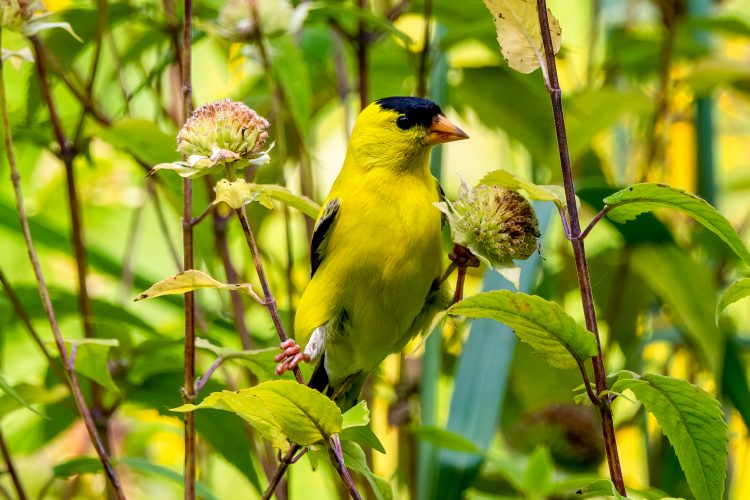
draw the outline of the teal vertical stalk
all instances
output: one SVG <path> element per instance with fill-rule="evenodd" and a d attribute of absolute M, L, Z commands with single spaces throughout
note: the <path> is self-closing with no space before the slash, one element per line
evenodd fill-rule
<path fill-rule="evenodd" d="M 716 202 L 715 157 L 714 128 L 713 123 L 713 99 L 710 95 L 696 98 L 694 123 L 696 135 L 697 193 L 714 206 Z M 712 0 L 688 0 L 687 5 L 691 16 L 700 17 L 710 15 Z M 706 46 L 710 45 L 709 34 L 702 30 L 692 33 L 695 39 Z"/>
<path fill-rule="evenodd" d="M 426 341 L 422 367 L 420 399 L 421 415 L 421 426 L 433 426 L 437 424 L 439 383 L 441 368 L 442 342 L 442 328 L 438 327 L 430 335 Z M 417 479 L 417 499 L 428 500 L 428 495 L 435 478 L 436 453 L 433 446 L 428 443 L 420 442 L 418 450 Z M 431 72 L 428 89 L 430 97 L 439 104 L 445 103 L 447 93 L 447 62 L 444 53 L 438 53 L 435 63 Z M 431 171 L 437 180 L 441 181 L 442 169 L 442 147 L 433 148 L 431 159 Z M 444 34 L 444 29 L 436 23 L 434 38 L 432 42 L 436 46 Z"/>
<path fill-rule="evenodd" d="M 517 340 L 511 328 L 488 319 L 473 320 L 470 334 L 459 359 L 451 403 L 447 429 L 468 439 L 485 451 L 489 449 L 498 426 L 503 404 L 507 390 L 511 367 Z M 439 454 L 437 480 L 431 484 L 431 496 L 422 498 L 462 498 L 463 493 L 477 476 L 483 459 L 480 455 L 442 450 Z M 521 264 L 520 290 L 529 293 L 533 290 L 541 265 L 541 256 L 537 253 Z M 512 289 L 512 285 L 494 271 L 488 269 L 482 290 Z M 540 223 L 540 229 L 544 238 L 552 210 L 551 203 L 533 203 Z"/>

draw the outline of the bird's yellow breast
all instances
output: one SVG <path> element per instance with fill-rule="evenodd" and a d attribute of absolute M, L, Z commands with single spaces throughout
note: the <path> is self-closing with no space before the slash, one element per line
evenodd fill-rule
<path fill-rule="evenodd" d="M 403 345 L 404 337 L 415 333 L 410 327 L 424 306 L 432 284 L 440 276 L 442 268 L 441 231 L 440 211 L 432 204 L 438 200 L 437 184 L 425 168 L 415 172 L 396 173 L 387 169 L 374 169 L 358 172 L 356 176 L 339 178 L 328 198 L 340 200 L 340 207 L 335 222 L 326 238 L 323 259 L 301 300 L 295 321 L 295 331 L 299 342 L 305 342 L 313 330 L 341 314 L 346 318 L 344 328 L 326 340 L 326 367 L 332 380 L 359 371 L 369 371 L 386 356 Z"/>

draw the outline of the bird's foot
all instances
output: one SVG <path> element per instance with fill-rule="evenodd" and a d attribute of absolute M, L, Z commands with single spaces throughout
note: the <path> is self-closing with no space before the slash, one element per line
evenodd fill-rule
<path fill-rule="evenodd" d="M 311 360 L 310 356 L 304 353 L 294 339 L 290 338 L 280 344 L 280 348 L 283 352 L 277 355 L 274 359 L 278 364 L 275 370 L 276 375 L 283 375 L 286 371 L 295 369 L 301 361 L 307 362 Z"/>

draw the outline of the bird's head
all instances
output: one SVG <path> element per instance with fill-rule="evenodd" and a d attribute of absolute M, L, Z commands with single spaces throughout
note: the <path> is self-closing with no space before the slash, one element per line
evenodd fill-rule
<path fill-rule="evenodd" d="M 349 154 L 355 154 L 357 163 L 367 168 L 374 167 L 381 167 L 405 170 L 426 164 L 426 160 L 431 146 L 442 143 L 465 139 L 469 136 L 449 121 L 444 115 L 438 105 L 429 100 L 413 97 L 388 97 L 373 102 L 360 113 L 353 130 L 349 147 Z"/>

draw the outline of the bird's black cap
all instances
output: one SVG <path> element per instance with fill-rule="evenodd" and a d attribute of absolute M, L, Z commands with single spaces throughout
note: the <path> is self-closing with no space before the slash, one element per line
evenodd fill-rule
<path fill-rule="evenodd" d="M 383 109 L 393 110 L 401 115 L 397 120 L 398 127 L 404 130 L 408 129 L 416 125 L 427 127 L 432 124 L 434 117 L 442 114 L 440 107 L 430 100 L 414 97 L 388 97 L 377 100 L 376 103 Z"/>

